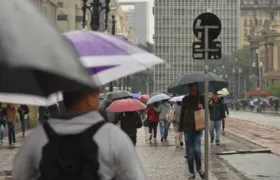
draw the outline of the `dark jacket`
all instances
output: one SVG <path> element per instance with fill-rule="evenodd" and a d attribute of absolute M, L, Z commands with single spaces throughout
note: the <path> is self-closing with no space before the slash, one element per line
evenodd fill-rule
<path fill-rule="evenodd" d="M 24 116 L 29 114 L 29 109 L 27 105 L 20 105 L 18 109 L 19 117 L 21 121 L 24 120 Z"/>
<path fill-rule="evenodd" d="M 226 117 L 225 115 L 225 111 L 224 104 L 219 98 L 217 102 L 214 102 L 212 99 L 208 102 L 212 101 L 213 103 L 211 106 L 209 103 L 209 110 L 210 116 L 210 120 L 214 121 L 218 121 Z"/>
<path fill-rule="evenodd" d="M 129 112 L 119 113 L 118 119 L 120 120 L 121 124 L 121 129 L 129 136 L 136 136 L 137 132 L 137 128 L 141 128 L 142 126 L 142 122 L 140 114 L 136 111 L 132 112 Z"/>
<path fill-rule="evenodd" d="M 0 108 L 0 125 L 4 125 L 4 128 L 6 124 L 6 120 L 5 120 L 7 115 L 6 110 L 5 108 L 1 107 Z"/>
<path fill-rule="evenodd" d="M 185 96 L 182 101 L 182 106 L 180 114 L 179 125 L 178 130 L 179 132 L 186 131 L 190 131 L 195 132 L 195 125 L 194 112 L 198 110 L 198 108 L 197 108 L 199 103 L 203 105 L 204 108 L 204 96 L 197 96 L 187 95 L 189 96 Z"/>
<path fill-rule="evenodd" d="M 49 119 L 50 115 L 48 108 L 44 106 L 40 106 L 38 109 L 39 117 L 38 119 L 40 120 L 44 120 L 45 121 Z"/>
<path fill-rule="evenodd" d="M 225 110 L 225 112 L 227 115 L 228 116 L 229 116 L 229 112 L 227 104 L 223 102 Z"/>

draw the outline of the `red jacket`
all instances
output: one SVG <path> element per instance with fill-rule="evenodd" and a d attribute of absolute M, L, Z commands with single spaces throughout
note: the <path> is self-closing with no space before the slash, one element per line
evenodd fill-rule
<path fill-rule="evenodd" d="M 149 106 L 146 111 L 147 115 L 147 119 L 153 121 L 158 122 L 159 120 L 159 114 L 153 107 Z"/>

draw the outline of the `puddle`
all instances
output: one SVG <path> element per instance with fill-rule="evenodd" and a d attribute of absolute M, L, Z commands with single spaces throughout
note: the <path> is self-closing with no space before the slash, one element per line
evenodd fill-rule
<path fill-rule="evenodd" d="M 280 170 L 279 166 L 280 162 L 280 157 L 276 155 L 272 154 L 236 154 L 232 155 L 221 155 L 220 157 L 227 161 L 230 164 L 237 170 L 249 178 L 256 180 L 279 180 L 280 178 Z"/>

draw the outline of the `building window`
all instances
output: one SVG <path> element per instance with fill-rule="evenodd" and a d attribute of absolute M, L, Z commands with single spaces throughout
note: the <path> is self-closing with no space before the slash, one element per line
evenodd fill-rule
<path fill-rule="evenodd" d="M 68 15 L 64 14 L 60 14 L 58 15 L 57 16 L 57 21 L 67 21 L 68 19 Z"/>
<path fill-rule="evenodd" d="M 63 2 L 57 2 L 57 6 L 60 8 L 63 8 Z"/>
<path fill-rule="evenodd" d="M 76 22 L 82 22 L 83 21 L 83 17 L 81 16 L 76 16 L 75 19 Z"/>

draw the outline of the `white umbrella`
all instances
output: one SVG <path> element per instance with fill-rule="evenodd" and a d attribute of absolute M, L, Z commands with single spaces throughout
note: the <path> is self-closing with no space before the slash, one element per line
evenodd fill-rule
<path fill-rule="evenodd" d="M 217 94 L 221 97 L 229 95 L 229 92 L 227 88 L 223 88 L 223 89 L 218 91 Z"/>
<path fill-rule="evenodd" d="M 3 103 L 21 104 L 33 105 L 40 106 L 49 106 L 54 104 L 58 102 L 63 100 L 62 95 L 62 93 L 57 93 L 53 94 L 46 98 L 44 97 L 32 95 L 16 94 L 4 93 L 0 93 L 0 101 Z"/>
<path fill-rule="evenodd" d="M 152 104 L 156 102 L 159 102 L 165 100 L 169 100 L 171 97 L 165 94 L 160 94 L 156 95 L 152 97 L 148 100 L 147 104 Z"/>

